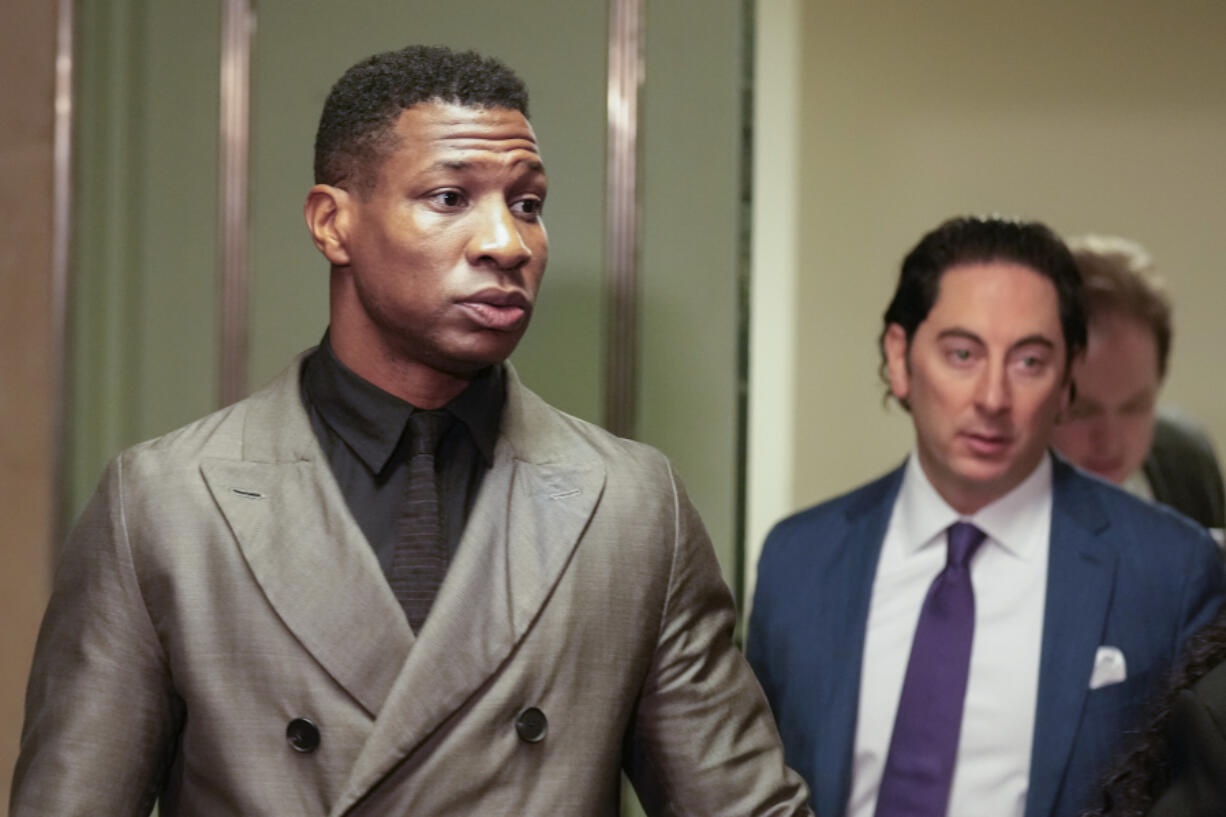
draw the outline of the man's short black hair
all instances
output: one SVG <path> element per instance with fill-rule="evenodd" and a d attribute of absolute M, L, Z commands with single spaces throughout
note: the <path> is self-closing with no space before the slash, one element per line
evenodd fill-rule
<path fill-rule="evenodd" d="M 1081 277 L 1072 254 L 1058 235 L 1043 223 L 997 217 L 962 216 L 949 219 L 924 236 L 904 259 L 896 290 L 883 318 L 883 327 L 879 340 L 881 375 L 888 385 L 884 339 L 890 324 L 899 324 L 905 332 L 908 349 L 918 327 L 927 317 L 939 293 L 940 279 L 945 271 L 958 266 L 999 261 L 1015 263 L 1032 269 L 1052 281 L 1057 293 L 1062 331 L 1066 347 L 1066 377 L 1070 376 L 1072 359 L 1085 348 L 1087 329 L 1085 297 Z"/>
<path fill-rule="evenodd" d="M 528 116 L 528 94 L 525 85 L 505 64 L 472 51 L 456 53 L 445 47 L 412 45 L 400 50 L 376 54 L 350 67 L 331 89 L 322 111 L 315 142 L 314 172 L 315 182 L 351 189 L 364 194 L 375 188 L 378 167 L 396 143 L 394 128 L 400 114 L 418 103 L 436 101 L 474 107 L 511 109 Z"/>

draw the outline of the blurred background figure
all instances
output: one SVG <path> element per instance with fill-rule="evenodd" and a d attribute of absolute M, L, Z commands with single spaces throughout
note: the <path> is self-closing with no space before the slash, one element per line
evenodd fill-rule
<path fill-rule="evenodd" d="M 1151 257 L 1139 244 L 1119 237 L 1090 235 L 1068 241 L 1084 279 L 1089 320 L 1088 346 L 1082 359 L 1075 366 L 1076 397 L 1063 422 L 1056 427 L 1053 441 L 1057 449 L 1073 463 L 1137 494 L 1170 506 L 1220 534 L 1224 521 L 1223 481 L 1213 447 L 1206 433 L 1182 413 L 1157 408 L 1158 394 L 1166 374 L 1173 333 L 1171 301 L 1153 272 Z"/>

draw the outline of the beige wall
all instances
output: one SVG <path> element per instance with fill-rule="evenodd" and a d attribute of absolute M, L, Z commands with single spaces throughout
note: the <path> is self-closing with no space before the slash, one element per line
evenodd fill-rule
<path fill-rule="evenodd" d="M 1012 3 L 944 0 L 921 4 L 835 0 L 759 0 L 759 25 L 780 14 L 798 30 L 800 56 L 788 62 L 776 52 L 758 53 L 759 67 L 783 73 L 785 81 L 757 88 L 768 99 L 792 89 L 800 105 L 797 228 L 774 242 L 797 256 L 792 306 L 783 323 L 795 322 L 794 333 L 754 350 L 758 357 L 794 356 L 786 429 L 756 427 L 758 445 L 755 492 L 797 508 L 840 493 L 899 462 L 912 443 L 911 424 L 900 410 L 882 408 L 875 337 L 903 255 L 924 232 L 952 214 L 997 212 L 1044 220 L 1061 233 L 1110 232 L 1135 238 L 1151 249 L 1175 296 L 1177 330 L 1166 399 L 1205 421 L 1221 451 L 1226 451 L 1226 394 L 1218 360 L 1226 343 L 1221 265 L 1226 256 L 1226 59 L 1226 5 L 1215 2 L 1152 3 L 1147 0 Z M 757 191 L 754 221 L 775 227 L 792 217 L 787 189 Z M 796 166 L 785 150 L 759 156 L 758 178 Z M 755 278 L 765 298 L 782 285 L 777 269 L 755 262 Z M 765 139 L 784 115 L 765 109 L 755 128 Z M 779 374 L 772 387 L 781 395 L 789 375 Z"/>
<path fill-rule="evenodd" d="M 0 519 L 4 520 L 0 553 L 0 769 L 0 809 L 6 809 L 18 742 L 27 667 L 48 588 L 51 536 L 53 363 L 51 359 L 51 262 L 55 8 L 45 0 L 17 0 L 18 9 L 10 8 L 0 32 L 0 76 L 7 78 L 0 93 L 3 122 L 0 134 L 0 250 L 0 322 L 7 340 L 0 348 Z"/>

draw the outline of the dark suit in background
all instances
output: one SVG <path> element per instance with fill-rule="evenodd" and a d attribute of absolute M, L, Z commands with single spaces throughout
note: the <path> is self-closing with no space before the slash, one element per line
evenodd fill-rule
<path fill-rule="evenodd" d="M 1156 501 L 1170 506 L 1208 528 L 1226 528 L 1226 498 L 1221 471 L 1211 442 L 1206 434 L 1186 416 L 1176 411 L 1161 409 L 1156 420 L 1151 448 L 1142 468 Z"/>

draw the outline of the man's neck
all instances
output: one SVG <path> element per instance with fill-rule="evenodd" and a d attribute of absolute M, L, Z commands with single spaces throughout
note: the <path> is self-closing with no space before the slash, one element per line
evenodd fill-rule
<path fill-rule="evenodd" d="M 1024 472 L 1020 478 L 1016 477 L 1006 482 L 986 482 L 978 483 L 948 478 L 937 468 L 932 467 L 927 461 L 922 448 L 916 448 L 917 458 L 926 478 L 933 488 L 949 506 L 962 516 L 969 517 L 1002 498 L 1013 491 L 1035 472 L 1046 455 L 1046 451 Z"/>
<path fill-rule="evenodd" d="M 354 373 L 383 390 L 421 409 L 436 409 L 444 406 L 466 389 L 471 382 L 473 376 L 462 376 L 440 371 L 418 361 L 400 358 L 384 349 L 359 348 L 333 331 L 328 338 L 332 351 L 340 361 Z"/>

